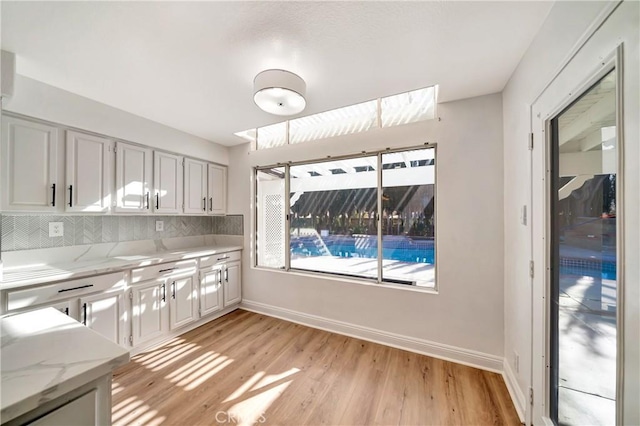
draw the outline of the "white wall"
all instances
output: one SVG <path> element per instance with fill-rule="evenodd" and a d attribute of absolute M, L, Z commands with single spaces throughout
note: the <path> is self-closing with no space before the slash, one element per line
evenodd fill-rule
<path fill-rule="evenodd" d="M 437 112 L 441 120 L 381 130 L 277 149 L 251 152 L 248 144 L 230 149 L 229 190 L 229 212 L 245 214 L 245 248 L 243 262 L 243 298 L 249 307 L 337 330 L 415 349 L 501 371 L 503 348 L 503 230 L 502 189 L 503 185 L 502 108 L 500 94 L 441 104 Z M 437 283 L 439 295 L 313 276 L 252 268 L 252 166 L 375 150 L 387 147 L 409 147 L 427 142 L 437 142 Z"/>
<path fill-rule="evenodd" d="M 126 112 L 41 82 L 16 74 L 14 95 L 10 98 L 3 100 L 3 110 L 9 111 L 101 134 L 134 142 L 215 162 L 221 164 L 228 164 L 228 148 L 150 120 Z M 215 127 L 215 121 L 213 117 L 210 124 Z"/>
<path fill-rule="evenodd" d="M 527 204 L 537 216 L 532 219 L 542 222 L 538 209 L 543 205 L 544 197 L 540 192 L 532 192 L 531 171 L 540 174 L 544 169 L 544 141 L 539 137 L 532 158 L 526 147 L 526 138 L 537 118 L 531 115 L 529 108 L 539 97 L 544 98 L 547 109 L 562 104 L 576 88 L 620 42 L 625 42 L 625 107 L 626 167 L 624 177 L 625 183 L 626 251 L 624 261 L 626 267 L 625 346 L 625 398 L 623 424 L 640 424 L 640 407 L 639 332 L 640 327 L 638 316 L 640 270 L 638 243 L 640 232 L 638 202 L 639 194 L 638 161 L 640 154 L 638 143 L 638 2 L 624 2 L 600 28 L 596 26 L 602 11 L 611 6 L 604 2 L 556 2 L 545 23 L 503 91 L 504 115 L 504 153 L 505 167 L 504 184 L 505 250 L 505 357 L 509 364 L 505 370 L 515 370 L 512 355 L 515 350 L 520 354 L 520 373 L 512 371 L 521 409 L 525 406 L 524 397 L 532 380 L 532 309 L 532 297 L 540 297 L 532 292 L 532 282 L 528 275 L 528 261 L 533 258 L 538 266 L 542 265 L 539 252 L 532 253 L 532 243 L 541 246 L 544 231 L 542 227 L 531 228 L 520 225 L 518 217 L 521 206 Z M 559 69 L 579 41 L 584 44 L 563 70 Z M 537 335 L 541 333 L 542 325 L 538 321 L 533 325 Z M 544 276 L 539 266 L 536 270 L 536 281 Z M 539 394 L 535 401 L 538 408 L 542 398 Z M 588 40 L 582 35 L 594 33 Z M 533 187 L 542 187 L 537 180 Z M 538 352 L 543 349 L 536 346 Z"/>

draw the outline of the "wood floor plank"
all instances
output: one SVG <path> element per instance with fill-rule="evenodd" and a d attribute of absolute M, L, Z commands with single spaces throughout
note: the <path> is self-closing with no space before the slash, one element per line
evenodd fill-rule
<path fill-rule="evenodd" d="M 118 425 L 201 425 L 224 424 L 337 425 L 519 425 L 518 418 L 501 375 L 457 364 L 244 311 L 237 310 L 133 358 L 131 362 L 115 371 L 113 389 L 113 424 Z"/>

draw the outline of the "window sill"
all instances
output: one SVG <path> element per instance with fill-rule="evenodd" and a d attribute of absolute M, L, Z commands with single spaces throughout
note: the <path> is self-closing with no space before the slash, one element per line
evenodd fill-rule
<path fill-rule="evenodd" d="M 252 269 L 260 271 L 288 274 L 303 277 L 321 279 L 346 283 L 350 283 L 368 286 L 370 287 L 390 289 L 438 295 L 439 293 L 437 286 L 431 287 L 423 287 L 401 284 L 396 284 L 388 282 L 377 283 L 370 279 L 328 274 L 330 273 L 316 273 L 311 271 L 293 270 L 287 271 L 283 269 L 278 269 L 259 266 L 251 266 Z"/>

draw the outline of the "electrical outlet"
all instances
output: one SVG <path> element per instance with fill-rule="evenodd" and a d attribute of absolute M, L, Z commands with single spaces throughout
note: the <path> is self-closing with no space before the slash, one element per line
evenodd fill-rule
<path fill-rule="evenodd" d="M 49 237 L 60 237 L 64 235 L 64 231 L 63 222 L 49 222 Z"/>
<path fill-rule="evenodd" d="M 156 224 L 155 229 L 157 232 L 161 232 L 164 231 L 164 222 L 162 221 L 156 221 L 155 224 Z"/>
<path fill-rule="evenodd" d="M 514 352 L 514 366 L 516 373 L 519 373 L 519 355 L 515 350 Z"/>

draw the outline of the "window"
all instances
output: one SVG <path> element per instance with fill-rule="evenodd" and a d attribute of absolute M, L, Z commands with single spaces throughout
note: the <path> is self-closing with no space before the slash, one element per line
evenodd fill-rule
<path fill-rule="evenodd" d="M 437 93 L 436 86 L 432 86 L 343 107 L 254 129 L 245 130 L 234 134 L 239 137 L 253 143 L 256 150 L 268 149 L 291 144 L 298 144 L 331 137 L 364 132 L 376 128 L 397 126 L 435 118 Z"/>
<path fill-rule="evenodd" d="M 425 148 L 397 151 L 387 151 L 344 158 L 256 169 L 256 265 L 265 267 L 356 277 L 377 281 L 431 288 L 435 288 L 435 146 L 429 145 Z"/>

